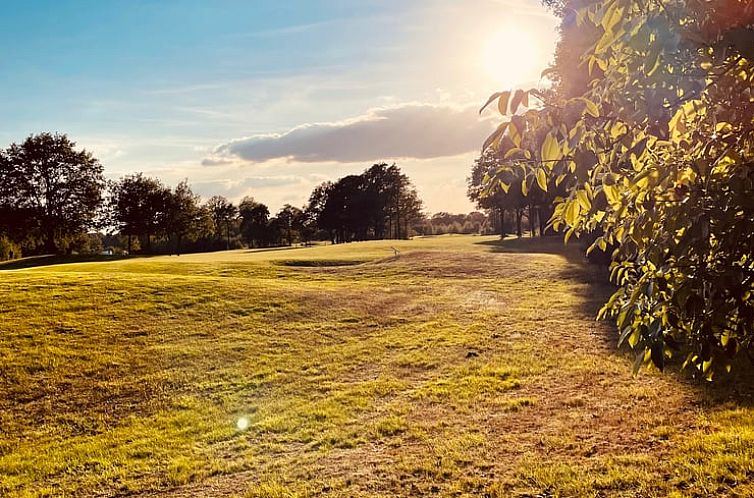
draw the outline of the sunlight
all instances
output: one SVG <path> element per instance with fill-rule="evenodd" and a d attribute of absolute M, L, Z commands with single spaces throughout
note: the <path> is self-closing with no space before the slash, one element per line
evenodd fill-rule
<path fill-rule="evenodd" d="M 487 76 L 497 85 L 501 88 L 505 88 L 539 80 L 540 73 L 546 66 L 548 61 L 544 58 L 537 40 L 533 34 L 525 29 L 511 25 L 507 25 L 498 31 L 491 34 L 483 48 L 481 56 L 481 64 Z"/>

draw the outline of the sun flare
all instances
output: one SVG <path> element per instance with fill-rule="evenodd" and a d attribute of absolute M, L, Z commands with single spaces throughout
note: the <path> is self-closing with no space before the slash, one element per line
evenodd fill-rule
<path fill-rule="evenodd" d="M 548 61 L 544 58 L 536 38 L 533 34 L 525 29 L 511 25 L 509 25 L 491 34 L 483 48 L 481 59 L 481 64 L 486 76 L 501 88 L 519 85 L 538 80 L 541 72 L 546 66 Z"/>

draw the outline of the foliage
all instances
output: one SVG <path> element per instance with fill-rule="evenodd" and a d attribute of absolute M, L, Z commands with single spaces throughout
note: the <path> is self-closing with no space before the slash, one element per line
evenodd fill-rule
<path fill-rule="evenodd" d="M 181 248 L 182 239 L 195 239 L 201 236 L 207 236 L 212 230 L 211 214 L 205 206 L 200 206 L 200 197 L 193 193 L 186 180 L 178 184 L 165 198 L 163 227 L 168 237 L 175 239 L 175 253 L 180 256 Z"/>
<path fill-rule="evenodd" d="M 340 179 L 336 183 L 326 182 L 320 185 L 313 191 L 306 210 L 313 218 L 319 228 L 328 232 L 333 243 L 346 242 L 354 240 L 393 238 L 407 238 L 410 234 L 410 226 L 421 217 L 422 203 L 408 177 L 394 164 L 389 166 L 384 163 L 374 165 L 359 175 L 349 175 Z"/>
<path fill-rule="evenodd" d="M 523 222 L 526 215 L 526 224 L 533 235 L 538 228 L 540 236 L 544 234 L 546 221 L 552 213 L 557 193 L 562 193 L 563 187 L 550 186 L 546 191 L 542 189 L 535 178 L 526 176 L 526 170 L 522 168 L 503 168 L 505 159 L 500 159 L 492 148 L 488 148 L 476 159 L 472 168 L 471 176 L 467 179 L 468 185 L 467 193 L 470 199 L 475 202 L 479 208 L 484 209 L 499 218 L 498 227 L 500 235 L 504 236 L 508 233 L 506 227 L 506 214 L 510 215 L 515 225 L 515 232 L 520 238 L 523 234 Z M 486 178 L 497 173 L 498 188 L 492 191 L 486 183 Z"/>
<path fill-rule="evenodd" d="M 132 236 L 142 237 L 144 241 L 143 246 L 147 251 L 151 251 L 152 236 L 159 233 L 165 210 L 167 197 L 171 191 L 158 180 L 144 176 L 141 172 L 127 176 L 109 184 L 111 221 L 119 232 L 128 237 L 128 252 L 132 252 Z"/>
<path fill-rule="evenodd" d="M 11 144 L 0 157 L 0 206 L 10 225 L 10 232 L 22 230 L 44 241 L 45 250 L 54 253 L 58 251 L 60 240 L 73 236 L 95 226 L 97 211 L 100 205 L 104 183 L 102 164 L 88 152 L 75 150 L 75 144 L 66 135 L 43 133 L 29 136 L 22 144 Z"/>
<path fill-rule="evenodd" d="M 240 227 L 242 236 L 250 247 L 267 245 L 267 227 L 269 219 L 269 210 L 267 206 L 254 200 L 252 197 L 245 197 L 241 202 L 239 206 L 239 212 L 241 219 L 241 223 Z"/>
<path fill-rule="evenodd" d="M 234 230 L 238 216 L 238 208 L 235 206 L 223 196 L 213 196 L 207 201 L 206 206 L 209 212 L 213 222 L 214 233 L 217 238 L 222 239 L 224 235 L 226 239 L 226 249 L 230 249 L 231 239 L 231 231 Z"/>
<path fill-rule="evenodd" d="M 495 233 L 493 222 L 488 216 L 481 212 L 476 211 L 466 214 L 453 214 L 445 212 L 434 213 L 415 227 L 414 230 L 420 234 L 425 235 L 464 234 L 490 234 Z"/>
<path fill-rule="evenodd" d="M 487 195 L 509 187 L 507 176 L 514 172 L 525 176 L 522 188 L 535 181 L 545 192 L 552 186 L 566 185 L 568 194 L 560 196 L 551 223 L 555 229 L 564 228 L 566 240 L 574 235 L 599 233 L 589 250 L 614 248 L 611 278 L 620 287 L 600 312 L 617 320 L 621 340 L 637 349 L 636 369 L 651 363 L 661 369 L 677 349 L 685 349 L 686 362 L 709 379 L 718 368 L 729 369 L 734 357 L 754 351 L 754 205 L 751 194 L 754 184 L 754 99 L 752 94 L 754 33 L 748 26 L 754 19 L 754 4 L 733 0 L 682 0 L 664 1 L 608 0 L 592 2 L 565 2 L 564 21 L 571 19 L 582 32 L 594 34 L 579 72 L 556 64 L 549 72 L 567 91 L 544 93 L 535 90 L 497 93 L 490 98 L 507 118 L 483 146 L 492 148 L 504 164 L 486 179 Z M 589 74 L 589 82 L 581 94 L 568 95 L 580 86 L 569 84 L 580 74 Z M 584 37 L 562 37 L 559 53 L 566 54 Z M 542 103 L 512 116 L 532 98 Z"/>
<path fill-rule="evenodd" d="M 0 236 L 0 261 L 5 261 L 20 258 L 22 254 L 21 248 L 14 242 L 6 236 L 2 235 L 4 236 Z"/>

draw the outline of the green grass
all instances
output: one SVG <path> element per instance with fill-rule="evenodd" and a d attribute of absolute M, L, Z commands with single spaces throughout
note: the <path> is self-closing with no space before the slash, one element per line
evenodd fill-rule
<path fill-rule="evenodd" d="M 754 413 L 744 385 L 727 389 L 724 403 L 704 388 L 672 373 L 630 376 L 630 358 L 614 349 L 613 328 L 593 321 L 593 310 L 608 291 L 596 269 L 583 267 L 574 249 L 564 250 L 560 241 L 507 240 L 501 244 L 489 237 L 446 236 L 270 251 L 241 251 L 16 267 L 0 273 L 0 495 L 12 497 L 108 495 L 282 497 L 415 496 L 425 494 L 502 497 L 550 492 L 558 496 L 748 496 L 754 493 Z"/>

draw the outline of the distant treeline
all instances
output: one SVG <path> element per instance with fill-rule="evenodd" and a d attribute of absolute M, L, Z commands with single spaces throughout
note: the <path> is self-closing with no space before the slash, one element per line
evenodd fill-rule
<path fill-rule="evenodd" d="M 186 180 L 171 188 L 157 179 L 137 173 L 109 182 L 104 179 L 102 164 L 87 151 L 78 151 L 66 135 L 41 133 L 0 151 L 0 259 L 11 259 L 25 254 L 60 253 L 97 253 L 106 252 L 167 254 L 251 247 L 271 247 L 322 240 L 338 243 L 367 239 L 406 238 L 416 234 L 477 233 L 490 229 L 485 214 L 453 215 L 442 212 L 429 218 L 422 213 L 422 203 L 409 179 L 396 165 L 375 164 L 359 175 L 350 175 L 333 182 L 325 182 L 315 188 L 307 204 L 301 208 L 286 204 L 273 217 L 267 206 L 248 196 L 237 205 L 222 196 L 214 196 L 203 202 Z"/>
<path fill-rule="evenodd" d="M 556 199 L 565 195 L 565 185 L 553 185 L 544 192 L 533 175 L 525 175 L 522 171 L 512 170 L 507 172 L 508 189 L 494 189 L 488 194 L 486 188 L 485 179 L 495 175 L 503 162 L 491 150 L 487 150 L 473 164 L 471 174 L 467 179 L 468 187 L 468 197 L 477 204 L 478 208 L 486 210 L 497 232 L 502 236 L 511 233 L 521 236 L 528 230 L 532 236 L 555 233 L 546 226 L 553 213 Z"/>

